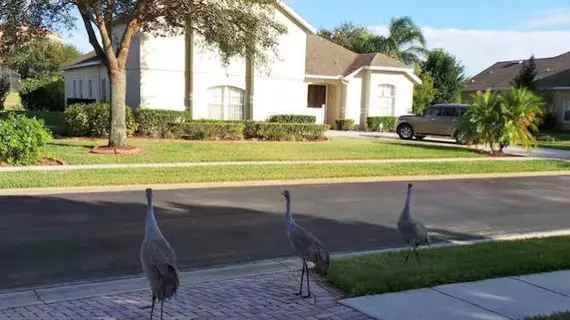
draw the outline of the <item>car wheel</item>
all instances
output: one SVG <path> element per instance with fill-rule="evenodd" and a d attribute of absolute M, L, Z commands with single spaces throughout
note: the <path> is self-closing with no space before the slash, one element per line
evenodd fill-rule
<path fill-rule="evenodd" d="M 455 139 L 457 143 L 463 145 L 467 143 L 466 138 L 466 136 L 464 132 L 457 132 L 455 135 Z"/>
<path fill-rule="evenodd" d="M 426 136 L 421 136 L 417 135 L 416 134 L 415 139 L 419 140 L 423 140 Z"/>
<path fill-rule="evenodd" d="M 413 128 L 408 124 L 403 124 L 399 126 L 397 132 L 400 138 L 401 139 L 405 140 L 409 140 L 413 138 L 414 134 L 413 133 Z"/>

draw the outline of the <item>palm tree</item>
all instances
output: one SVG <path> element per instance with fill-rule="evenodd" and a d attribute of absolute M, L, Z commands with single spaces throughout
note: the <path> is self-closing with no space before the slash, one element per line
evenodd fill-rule
<path fill-rule="evenodd" d="M 386 37 L 382 36 L 378 36 L 373 39 L 374 43 L 375 51 L 385 54 L 392 58 L 397 59 L 410 66 L 419 61 L 427 52 L 425 38 L 420 27 L 417 26 L 409 16 L 392 18 L 389 27 L 389 35 Z"/>

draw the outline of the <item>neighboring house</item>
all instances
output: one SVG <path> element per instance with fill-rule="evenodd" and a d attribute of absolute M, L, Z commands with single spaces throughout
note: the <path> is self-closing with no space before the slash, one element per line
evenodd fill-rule
<path fill-rule="evenodd" d="M 570 129 L 570 51 L 566 53 L 550 58 L 535 59 L 537 75 L 535 79 L 535 83 L 537 88 L 548 91 L 552 100 L 552 111 L 555 118 L 560 125 L 566 129 Z M 485 91 L 486 89 L 497 90 L 503 90 L 512 87 L 512 81 L 518 74 L 523 64 L 524 60 L 509 61 L 497 62 L 490 67 L 468 80 L 468 84 L 462 93 L 462 100 L 466 102 L 470 102 L 470 96 L 478 91 Z"/>
<path fill-rule="evenodd" d="M 247 119 L 264 120 L 274 114 L 301 114 L 317 116 L 317 123 L 333 123 L 338 119 L 354 119 L 357 124 L 364 123 L 367 116 L 397 116 L 411 112 L 414 85 L 422 83 L 414 74 L 412 69 L 393 59 L 381 54 L 357 54 L 318 36 L 314 28 L 285 4 L 278 4 L 275 18 L 287 27 L 288 32 L 280 37 L 277 50 L 280 60 L 269 63 L 269 75 L 251 69 L 253 65 L 243 59 L 234 59 L 228 68 L 224 68 L 221 64 L 217 53 L 200 47 L 195 41 L 190 41 L 189 72 L 185 78 L 185 36 L 160 38 L 146 33 L 135 35 L 127 62 L 127 104 L 136 107 L 181 110 L 191 110 L 194 118 L 225 119 Z M 61 67 L 65 72 L 65 98 L 82 98 L 109 101 L 109 83 L 106 69 L 92 51 L 68 65 Z M 114 32 L 122 32 L 124 27 L 118 28 Z"/>
<path fill-rule="evenodd" d="M 64 40 L 61 35 L 50 30 L 43 28 L 39 30 L 38 31 L 38 32 L 43 33 L 47 39 L 49 39 L 63 44 Z M 19 28 L 21 32 L 25 32 L 29 29 L 26 25 L 22 24 Z M 3 34 L 3 24 L 0 23 L 0 39 L 2 38 Z"/>

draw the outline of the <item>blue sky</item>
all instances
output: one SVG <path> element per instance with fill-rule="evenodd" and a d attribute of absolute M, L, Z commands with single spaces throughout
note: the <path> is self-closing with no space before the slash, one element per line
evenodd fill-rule
<path fill-rule="evenodd" d="M 497 61 L 506 60 L 523 59 L 533 54 L 537 57 L 547 57 L 570 51 L 570 0 L 481 0 L 475 1 L 453 0 L 401 0 L 397 1 L 379 0 L 285 0 L 290 6 L 315 27 L 332 28 L 344 21 L 350 21 L 365 26 L 378 33 L 386 33 L 386 26 L 393 16 L 410 16 L 423 30 L 430 48 L 444 48 L 456 56 L 465 64 L 467 75 L 473 75 Z M 77 30 L 71 30 L 62 34 L 68 43 L 75 44 L 83 53 L 92 50 L 82 27 L 78 26 Z"/>

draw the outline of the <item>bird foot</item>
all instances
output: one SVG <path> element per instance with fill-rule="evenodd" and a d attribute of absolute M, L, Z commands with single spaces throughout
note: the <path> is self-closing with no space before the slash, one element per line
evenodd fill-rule
<path fill-rule="evenodd" d="M 294 295 L 297 296 L 301 296 L 302 294 L 302 292 L 295 292 Z"/>
<path fill-rule="evenodd" d="M 306 294 L 308 295 L 304 295 L 303 298 L 306 299 L 311 298 L 312 295 L 310 294 Z"/>
<path fill-rule="evenodd" d="M 144 305 L 146 306 L 141 306 L 140 309 L 147 309 L 153 307 L 150 305 Z"/>

